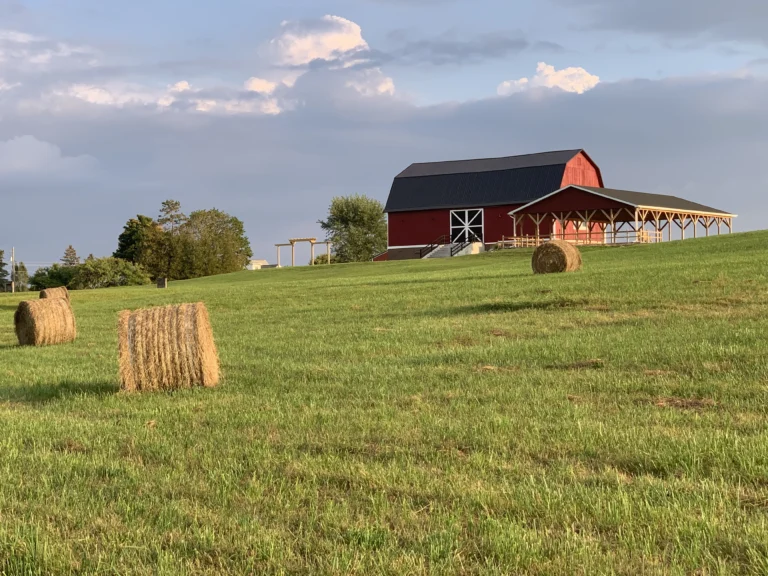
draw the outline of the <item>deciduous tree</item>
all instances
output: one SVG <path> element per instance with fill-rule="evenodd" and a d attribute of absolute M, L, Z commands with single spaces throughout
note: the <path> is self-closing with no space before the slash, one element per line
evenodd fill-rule
<path fill-rule="evenodd" d="M 381 203 L 365 196 L 356 195 L 345 197 L 337 197 L 333 198 L 329 211 L 328 219 L 318 222 L 326 233 L 328 240 L 333 242 L 333 250 L 339 262 L 352 262 L 369 261 L 377 254 L 387 249 L 387 231 L 386 218 Z"/>
<path fill-rule="evenodd" d="M 183 277 L 191 278 L 239 271 L 244 269 L 252 255 L 249 241 L 245 234 L 243 222 L 236 218 L 216 209 L 194 211 L 180 227 Z"/>

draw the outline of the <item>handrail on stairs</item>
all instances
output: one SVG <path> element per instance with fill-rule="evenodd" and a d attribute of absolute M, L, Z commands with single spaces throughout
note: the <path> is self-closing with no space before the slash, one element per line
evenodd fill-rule
<path fill-rule="evenodd" d="M 458 243 L 452 246 L 451 251 L 451 257 L 453 257 L 460 252 L 470 245 L 477 242 L 482 242 L 475 234 L 468 230 L 468 238 L 464 242 Z"/>
<path fill-rule="evenodd" d="M 450 243 L 450 238 L 446 235 L 442 235 L 430 244 L 422 248 L 419 253 L 421 259 L 425 258 L 426 256 L 430 254 L 441 246 L 445 245 Z"/>

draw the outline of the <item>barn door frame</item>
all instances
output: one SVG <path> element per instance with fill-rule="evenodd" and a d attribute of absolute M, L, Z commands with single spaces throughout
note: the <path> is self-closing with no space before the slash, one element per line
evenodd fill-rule
<path fill-rule="evenodd" d="M 464 242 L 468 240 L 468 232 L 471 232 L 477 236 L 481 242 L 484 242 L 484 209 L 480 208 L 474 209 L 462 209 L 450 211 L 450 235 L 451 243 Z"/>

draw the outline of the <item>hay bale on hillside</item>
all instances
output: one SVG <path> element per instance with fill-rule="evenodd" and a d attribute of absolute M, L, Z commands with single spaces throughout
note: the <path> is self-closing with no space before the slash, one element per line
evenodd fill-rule
<path fill-rule="evenodd" d="M 212 387 L 217 385 L 220 377 L 218 356 L 207 310 L 204 303 L 165 306 L 134 311 L 120 312 L 118 333 L 119 345 L 119 368 L 122 389 L 128 391 L 174 390 L 199 386 Z"/>
<path fill-rule="evenodd" d="M 63 298 L 69 300 L 69 290 L 65 287 L 60 287 L 56 288 L 43 289 L 40 293 L 40 299 L 48 299 Z"/>
<path fill-rule="evenodd" d="M 532 260 L 532 266 L 534 273 L 538 274 L 571 272 L 579 270 L 582 265 L 581 254 L 577 247 L 564 240 L 553 240 L 539 246 L 534 252 Z"/>
<path fill-rule="evenodd" d="M 49 299 L 26 301 L 20 303 L 15 313 L 14 320 L 16 334 L 20 345 L 25 346 L 44 346 L 68 343 L 74 341 L 77 335 L 75 316 L 68 300 L 63 298 L 52 298 Z"/>

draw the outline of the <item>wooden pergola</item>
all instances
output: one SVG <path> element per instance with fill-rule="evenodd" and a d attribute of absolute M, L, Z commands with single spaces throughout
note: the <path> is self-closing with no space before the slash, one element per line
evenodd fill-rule
<path fill-rule="evenodd" d="M 310 265 L 314 265 L 315 257 L 315 244 L 325 244 L 328 262 L 329 265 L 331 262 L 331 250 L 332 242 L 328 241 L 324 241 L 318 242 L 316 238 L 291 238 L 287 243 L 279 244 L 275 244 L 277 251 L 277 267 L 281 267 L 280 260 L 280 248 L 290 246 L 291 248 L 291 266 L 295 266 L 295 244 L 305 242 L 310 244 L 311 248 L 311 260 Z"/>
<path fill-rule="evenodd" d="M 721 234 L 724 227 L 731 234 L 735 215 L 675 197 L 581 186 L 568 186 L 509 213 L 514 221 L 514 238 L 504 238 L 502 242 L 517 245 L 536 245 L 550 238 L 558 238 L 581 244 L 649 243 L 673 240 L 673 229 L 677 228 L 681 240 L 686 239 L 686 230 L 692 229 L 688 237 L 709 236 L 715 229 L 717 234 Z"/>

